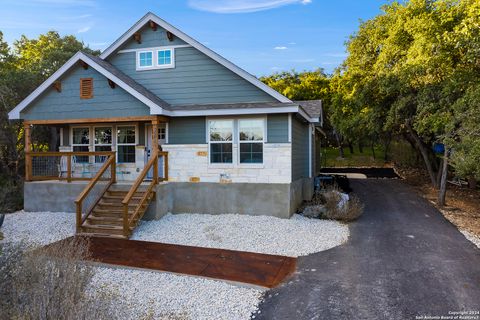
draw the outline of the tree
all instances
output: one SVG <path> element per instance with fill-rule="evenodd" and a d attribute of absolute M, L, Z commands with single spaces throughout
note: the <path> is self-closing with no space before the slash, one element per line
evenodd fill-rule
<path fill-rule="evenodd" d="M 67 36 L 61 37 L 57 32 L 51 31 L 44 35 L 40 35 L 37 39 L 30 39 L 25 36 L 15 42 L 12 49 L 3 39 L 3 35 L 0 31 L 0 173 L 0 212 L 11 211 L 22 207 L 22 193 L 24 166 L 23 141 L 23 129 L 19 121 L 8 121 L 8 113 L 22 100 L 52 74 L 72 56 L 80 50 L 95 54 L 100 52 L 91 50 L 73 36 Z M 36 137 L 40 140 L 55 147 L 57 133 L 56 129 L 38 128 L 35 133 Z"/>

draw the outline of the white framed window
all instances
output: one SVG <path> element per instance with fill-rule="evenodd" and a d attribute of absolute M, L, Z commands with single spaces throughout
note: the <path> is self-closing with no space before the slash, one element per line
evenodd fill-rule
<path fill-rule="evenodd" d="M 90 143 L 90 127 L 72 127 L 72 151 L 77 152 L 88 152 Z M 76 163 L 89 163 L 89 157 L 87 156 L 76 156 Z"/>
<path fill-rule="evenodd" d="M 112 127 L 108 127 L 106 126 L 104 127 L 94 127 L 94 151 L 98 152 L 101 151 L 111 151 L 112 149 Z M 107 157 L 97 156 L 95 158 L 95 162 L 104 162 L 106 158 Z"/>
<path fill-rule="evenodd" d="M 157 50 L 157 66 L 162 67 L 169 67 L 173 65 L 173 49 L 163 49 L 161 50 Z"/>
<path fill-rule="evenodd" d="M 238 128 L 239 156 L 239 164 L 263 164 L 263 153 L 265 130 L 265 119 L 253 118 L 255 119 L 238 119 Z"/>
<path fill-rule="evenodd" d="M 136 126 L 132 125 L 127 125 L 123 126 L 117 126 L 117 163 L 135 163 L 135 156 L 136 134 Z"/>
<path fill-rule="evenodd" d="M 136 51 L 136 71 L 142 71 L 158 69 L 166 69 L 175 67 L 175 51 L 174 47 L 169 46 L 165 47 L 147 48 Z"/>
<path fill-rule="evenodd" d="M 234 120 L 209 120 L 208 123 L 209 150 L 210 158 L 210 163 L 214 164 L 219 163 L 233 163 L 233 144 Z"/>
<path fill-rule="evenodd" d="M 154 63 L 153 58 L 153 51 L 139 51 L 137 54 L 137 68 L 146 68 L 153 67 Z"/>

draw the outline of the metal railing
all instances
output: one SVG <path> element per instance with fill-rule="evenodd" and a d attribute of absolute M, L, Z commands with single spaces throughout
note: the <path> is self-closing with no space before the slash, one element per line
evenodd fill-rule
<path fill-rule="evenodd" d="M 103 166 L 106 161 L 110 156 L 116 154 L 113 152 L 27 152 L 25 158 L 26 162 L 25 169 L 26 167 L 25 180 L 28 181 L 56 180 L 65 180 L 69 182 L 76 180 L 91 180 Z"/>
<path fill-rule="evenodd" d="M 76 223 L 77 233 L 81 231 L 81 226 L 88 217 L 94 208 L 112 184 L 116 182 L 116 170 L 115 153 L 111 153 L 111 154 L 102 166 L 77 198 L 75 201 L 76 209 Z"/>

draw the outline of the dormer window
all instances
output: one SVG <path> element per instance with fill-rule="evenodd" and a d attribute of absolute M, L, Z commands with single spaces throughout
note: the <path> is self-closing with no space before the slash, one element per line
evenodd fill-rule
<path fill-rule="evenodd" d="M 152 67 L 153 65 L 153 51 L 142 51 L 138 53 L 138 66 L 139 68 L 143 68 Z"/>
<path fill-rule="evenodd" d="M 136 56 L 136 66 L 137 71 L 157 69 L 175 68 L 174 47 L 159 47 L 157 48 L 150 48 L 147 50 L 138 50 Z"/>

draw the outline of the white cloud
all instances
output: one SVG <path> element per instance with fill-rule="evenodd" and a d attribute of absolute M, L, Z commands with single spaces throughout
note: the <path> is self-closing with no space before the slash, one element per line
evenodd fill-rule
<path fill-rule="evenodd" d="M 90 30 L 91 28 L 91 26 L 86 26 L 84 27 L 83 27 L 79 29 L 78 29 L 77 33 L 84 33 Z"/>
<path fill-rule="evenodd" d="M 327 57 L 331 57 L 344 58 L 348 56 L 348 54 L 346 53 L 326 53 L 321 55 Z"/>
<path fill-rule="evenodd" d="M 274 47 L 274 50 L 284 50 L 289 49 L 285 46 L 278 46 Z"/>
<path fill-rule="evenodd" d="M 296 42 L 290 42 L 287 44 L 292 45 L 296 45 Z"/>
<path fill-rule="evenodd" d="M 82 14 L 84 15 L 72 16 L 59 17 L 59 19 L 64 20 L 70 21 L 71 20 L 79 20 L 88 18 L 92 17 L 92 14 Z"/>
<path fill-rule="evenodd" d="M 308 4 L 312 2 L 312 0 L 189 0 L 188 2 L 189 6 L 193 8 L 198 10 L 211 12 L 218 13 L 238 13 L 253 12 L 267 10 L 291 4 Z"/>

